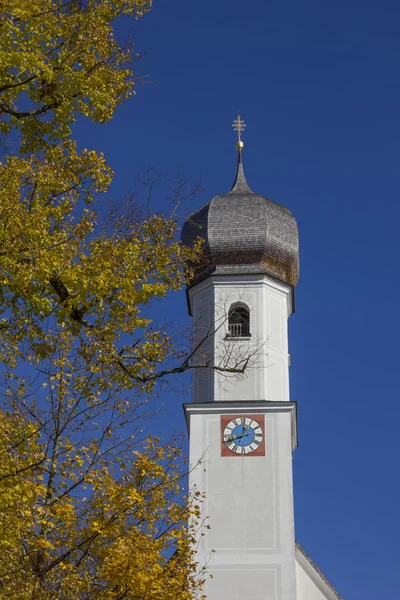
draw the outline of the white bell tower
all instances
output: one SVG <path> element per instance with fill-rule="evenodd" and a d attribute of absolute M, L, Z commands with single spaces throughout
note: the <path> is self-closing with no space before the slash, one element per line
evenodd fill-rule
<path fill-rule="evenodd" d="M 239 117 L 235 123 L 239 134 L 238 150 L 239 156 L 236 180 L 229 193 L 215 198 L 188 218 L 182 230 L 183 243 L 190 244 L 198 237 L 204 238 L 204 255 L 188 294 L 189 309 L 195 325 L 196 364 L 205 368 L 194 369 L 193 402 L 184 406 L 190 433 L 190 488 L 205 495 L 201 513 L 208 526 L 199 537 L 197 560 L 207 571 L 204 592 L 209 600 L 296 600 L 296 549 L 294 533 L 292 454 L 297 442 L 296 404 L 290 401 L 289 387 L 288 318 L 293 312 L 294 290 L 298 277 L 298 238 L 296 220 L 287 209 L 251 191 L 244 177 L 241 157 L 243 145 L 239 137 L 244 124 Z M 232 373 L 228 370 L 240 371 L 245 366 L 244 374 Z"/>

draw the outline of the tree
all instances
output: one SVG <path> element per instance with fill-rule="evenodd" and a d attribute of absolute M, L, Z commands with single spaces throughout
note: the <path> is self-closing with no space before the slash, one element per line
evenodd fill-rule
<path fill-rule="evenodd" d="M 186 528 L 189 518 L 195 527 L 196 505 L 182 497 L 182 458 L 177 439 L 164 446 L 143 431 L 152 409 L 148 403 L 157 383 L 167 375 L 193 368 L 192 352 L 177 350 L 166 328 L 156 326 L 144 311 L 149 303 L 181 288 L 190 271 L 186 265 L 195 260 L 198 249 L 187 250 L 176 239 L 177 222 L 160 214 L 127 220 L 116 214 L 104 228 L 94 206 L 95 195 L 106 191 L 113 175 L 103 155 L 89 149 L 78 152 L 70 127 L 82 116 L 100 123 L 110 120 L 117 106 L 133 93 L 135 80 L 129 64 L 133 55 L 132 44 L 119 45 L 112 24 L 123 15 L 143 16 L 151 8 L 148 0 L 7 0 L 1 5 L 0 68 L 1 129 L 9 146 L 0 165 L 0 351 L 2 408 L 0 414 L 0 593 L 3 598 L 162 599 L 187 600 L 197 592 L 193 557 L 193 528 Z"/>
<path fill-rule="evenodd" d="M 41 431 L 21 416 L 1 412 L 0 417 L 0 584 L 1 598 L 71 598 L 172 598 L 192 599 L 195 586 L 190 584 L 195 568 L 192 558 L 192 537 L 185 524 L 194 510 L 173 499 L 179 497 L 181 476 L 176 460 L 178 453 L 177 448 L 159 447 L 156 439 L 149 442 L 142 452 L 120 453 L 113 466 L 104 456 L 108 452 L 97 445 L 100 457 L 94 459 L 90 442 L 84 447 L 73 443 L 63 435 L 57 452 L 49 454 Z M 57 480 L 50 484 L 51 475 Z M 175 550 L 171 557 L 171 545 Z M 72 493 L 79 488 L 80 493 Z"/>

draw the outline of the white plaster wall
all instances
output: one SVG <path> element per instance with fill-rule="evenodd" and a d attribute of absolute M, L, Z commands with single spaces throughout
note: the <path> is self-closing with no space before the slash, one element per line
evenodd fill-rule
<path fill-rule="evenodd" d="M 269 567 L 265 567 L 251 568 L 244 570 L 242 565 L 238 564 L 220 568 L 215 568 L 213 572 L 213 579 L 208 580 L 205 592 L 208 600 L 225 600 L 232 598 L 243 600 L 274 600 L 278 597 L 279 581 L 279 566 Z M 261 595 L 253 591 L 255 590 L 262 590 Z M 236 591 L 234 596 L 231 590 Z"/>
<path fill-rule="evenodd" d="M 197 286 L 191 294 L 194 336 L 193 343 L 197 349 L 194 360 L 195 364 L 214 364 L 214 290 L 213 286 L 201 287 Z M 214 373 L 208 368 L 194 370 L 192 376 L 193 386 L 192 401 L 197 402 L 208 402 L 213 401 L 214 395 Z"/>
<path fill-rule="evenodd" d="M 266 456 L 250 457 L 220 456 L 220 414 L 204 418 L 204 435 L 208 449 L 209 462 L 205 467 L 203 483 L 207 498 L 205 505 L 211 529 L 206 534 L 206 549 L 229 555 L 242 551 L 276 551 L 279 546 L 279 537 L 276 526 L 279 519 L 279 479 L 276 472 L 276 429 L 273 416 L 266 418 L 264 435 L 267 441 Z"/>
<path fill-rule="evenodd" d="M 195 329 L 195 343 L 206 338 L 199 350 L 196 359 L 202 365 L 206 359 L 211 364 L 219 366 L 223 369 L 227 367 L 243 366 L 245 360 L 250 357 L 245 371 L 242 375 L 206 370 L 195 370 L 193 380 L 193 401 L 198 402 L 237 400 L 256 400 L 289 401 L 289 377 L 288 334 L 287 321 L 290 314 L 291 302 L 291 287 L 263 275 L 241 275 L 240 277 L 232 276 L 212 276 L 189 290 Z M 250 312 L 250 321 L 251 339 L 227 338 L 228 326 L 227 317 L 230 306 L 236 302 L 242 302 L 248 305 Z"/>
<path fill-rule="evenodd" d="M 210 529 L 204 528 L 199 540 L 197 558 L 200 566 L 207 566 L 207 573 L 213 575 L 213 580 L 208 577 L 204 592 L 210 600 L 296 600 L 295 581 L 295 553 L 292 472 L 292 432 L 291 413 L 277 410 L 265 413 L 266 456 L 221 456 L 220 413 L 216 402 L 211 413 L 194 414 L 190 415 L 190 448 L 191 466 L 190 491 L 198 490 L 206 496 L 202 506 L 202 515 Z M 243 414 L 243 408 L 234 408 L 224 414 Z M 254 415 L 254 409 L 249 402 L 249 411 Z M 243 403 L 245 413 L 247 403 Z"/>

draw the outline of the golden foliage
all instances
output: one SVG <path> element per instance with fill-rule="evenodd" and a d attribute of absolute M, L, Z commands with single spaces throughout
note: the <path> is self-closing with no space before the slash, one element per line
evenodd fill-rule
<path fill-rule="evenodd" d="M 133 93 L 132 45 L 120 46 L 115 37 L 112 23 L 122 15 L 142 16 L 152 7 L 149 0 L 3 0 L 0 9 L 0 127 L 5 135 L 11 134 L 11 152 L 6 152 L 0 167 L 0 362 L 2 407 L 0 417 L 0 597 L 19 599 L 121 599 L 190 600 L 198 590 L 193 553 L 193 530 L 199 510 L 181 496 L 182 459 L 177 442 L 163 446 L 158 439 L 146 439 L 143 430 L 150 415 L 149 394 L 167 373 L 182 372 L 191 365 L 181 350 L 177 367 L 172 361 L 174 344 L 167 330 L 153 322 L 147 310 L 148 304 L 180 288 L 189 274 L 185 265 L 195 260 L 197 249 L 189 251 L 176 240 L 176 222 L 161 215 L 131 220 L 122 227 L 103 228 L 94 207 L 95 196 L 107 190 L 113 175 L 103 155 L 92 150 L 78 151 L 70 129 L 80 116 L 102 123 L 111 119 L 117 106 Z"/>
<path fill-rule="evenodd" d="M 192 600 L 197 586 L 191 581 L 196 569 L 193 560 L 193 531 L 188 532 L 186 523 L 196 509 L 175 500 L 181 493 L 180 475 L 177 461 L 179 454 L 176 448 L 160 447 L 157 440 L 150 440 L 142 452 L 135 452 L 131 459 L 125 455 L 126 464 L 120 462 L 118 471 L 99 462 L 83 477 L 85 457 L 74 450 L 74 477 L 84 479 L 80 494 L 73 496 L 71 490 L 53 494 L 57 487 L 46 484 L 47 475 L 52 468 L 43 443 L 38 442 L 38 432 L 23 418 L 0 412 L 0 590 L 2 598 L 76 599 L 81 598 L 111 599 L 136 598 L 163 600 Z M 69 467 L 64 463 L 56 474 L 61 488 Z"/>
<path fill-rule="evenodd" d="M 132 45 L 121 47 L 114 35 L 113 22 L 121 15 L 143 16 L 151 7 L 151 0 L 3 0 L 1 5 L 0 86 L 1 100 L 0 105 L 3 115 L 2 130 L 7 133 L 13 126 L 23 134 L 22 150 L 27 151 L 40 147 L 44 141 L 57 141 L 67 139 L 71 132 L 71 126 L 81 114 L 97 122 L 105 122 L 111 119 L 117 106 L 133 93 L 134 81 L 129 64 L 132 58 Z"/>

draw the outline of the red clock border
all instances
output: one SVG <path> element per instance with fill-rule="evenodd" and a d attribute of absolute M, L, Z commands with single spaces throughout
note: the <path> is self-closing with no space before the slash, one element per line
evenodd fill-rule
<path fill-rule="evenodd" d="M 221 415 L 221 457 L 239 457 L 244 458 L 258 456 L 265 456 L 266 451 L 265 432 L 265 414 L 235 414 L 231 415 Z M 257 449 L 250 453 L 245 455 L 237 454 L 231 451 L 225 444 L 223 440 L 223 433 L 226 426 L 232 419 L 236 419 L 242 417 L 250 418 L 256 421 L 262 427 L 263 433 L 263 437 L 262 441 L 260 445 Z"/>

